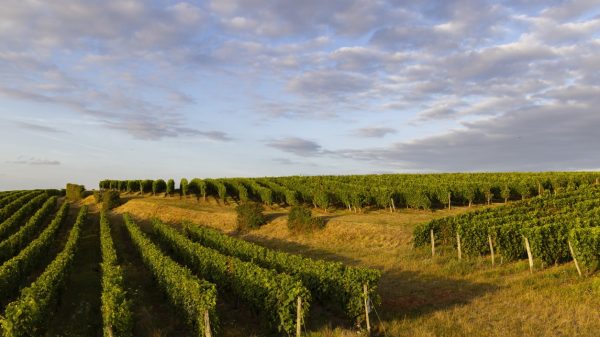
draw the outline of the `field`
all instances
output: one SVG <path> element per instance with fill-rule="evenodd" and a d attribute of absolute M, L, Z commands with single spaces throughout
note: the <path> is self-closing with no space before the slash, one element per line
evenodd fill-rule
<path fill-rule="evenodd" d="M 469 242 L 468 222 L 451 230 L 463 235 L 465 251 L 460 261 L 453 243 L 445 244 L 437 225 L 455 223 L 449 216 L 473 216 L 487 209 L 497 218 L 508 211 L 499 197 L 492 203 L 464 199 L 459 207 L 424 209 L 417 207 L 378 208 L 373 205 L 315 208 L 311 212 L 325 222 L 324 228 L 310 233 L 291 232 L 286 226 L 290 207 L 282 203 L 270 203 L 265 210 L 267 223 L 256 230 L 240 232 L 236 231 L 236 197 L 219 198 L 217 194 L 204 197 L 142 194 L 136 191 L 121 191 L 121 205 L 105 213 L 116 258 L 112 264 L 106 263 L 105 246 L 107 236 L 101 234 L 101 206 L 90 196 L 61 208 L 66 200 L 55 191 L 20 192 L 11 199 L 24 198 L 22 204 L 31 204 L 30 210 L 17 217 L 3 215 L 0 238 L 3 242 L 34 222 L 36 228 L 4 255 L 2 269 L 28 248 L 29 261 L 10 282 L 2 285 L 1 299 L 3 332 L 8 336 L 22 335 L 6 322 L 17 322 L 31 335 L 62 336 L 100 336 L 109 334 L 103 321 L 102 286 L 108 270 L 119 270 L 111 289 L 123 288 L 125 296 L 113 291 L 113 297 L 131 311 L 132 336 L 199 336 L 198 329 L 204 322 L 190 323 L 157 282 L 161 277 L 148 267 L 149 259 L 142 256 L 134 232 L 136 227 L 164 254 L 178 262 L 173 270 L 184 264 L 191 269 L 191 278 L 208 275 L 197 272 L 194 266 L 207 263 L 185 258 L 185 250 L 176 248 L 184 220 L 190 221 L 189 227 L 203 225 L 274 250 L 296 254 L 314 259 L 340 262 L 347 267 L 365 267 L 381 272 L 376 291 L 382 302 L 369 315 L 373 336 L 595 336 L 600 327 L 600 280 L 597 273 L 589 272 L 580 277 L 570 258 L 550 264 L 536 256 L 532 273 L 527 259 L 505 259 L 500 253 L 492 267 L 490 254 L 475 252 Z M 268 324 L 270 312 L 256 309 L 262 302 L 236 289 L 235 281 L 226 291 L 219 287 L 228 281 L 217 283 L 216 306 L 200 303 L 214 318 L 215 336 L 268 336 L 295 335 L 295 327 L 280 329 Z M 341 310 L 327 301 L 316 301 L 312 289 L 312 300 L 301 330 L 302 336 L 355 336 L 366 333 L 364 320 L 359 320 L 360 327 Z M 48 302 L 34 307 L 20 306 L 26 312 L 39 311 L 32 320 L 24 320 L 14 301 L 33 294 L 29 291 L 17 292 L 40 278 L 47 280 L 46 287 L 33 293 Z M 569 191 L 578 199 L 562 208 L 570 210 L 582 201 L 595 211 L 596 191 L 581 184 L 580 192 Z M 415 233 L 436 227 L 436 254 L 433 259 L 429 245 L 415 247 Z M 55 274 L 44 272 L 59 253 L 69 251 L 71 241 L 77 248 L 65 255 L 65 271 L 57 265 Z M 47 247 L 29 248 L 51 228 L 55 228 L 53 233 L 48 232 Z M 257 260 L 247 264 L 230 260 L 232 268 L 256 268 Z M 509 207 L 526 207 L 528 201 L 509 201 Z M 194 248 L 193 252 L 212 255 L 211 251 Z M 116 322 L 110 334 L 119 335 L 119 326 Z M 62 214 L 64 218 L 53 227 L 51 222 Z M 581 211 L 580 222 L 585 222 L 588 213 Z M 243 280 L 244 275 L 236 274 L 231 279 Z M 305 289 L 300 284 L 287 289 Z M 13 218 L 14 226 L 3 225 Z M 597 217 L 588 215 L 595 226 Z M 38 324 L 40 330 L 26 330 Z M 1 192 L 0 199 L 12 192 Z M 173 278 L 179 277 L 180 272 L 172 272 Z M 124 219 L 123 214 L 130 214 L 131 220 Z M 552 217 L 560 213 L 552 208 Z M 189 296 L 185 291 L 176 296 Z M 19 213 L 15 205 L 11 213 Z"/>

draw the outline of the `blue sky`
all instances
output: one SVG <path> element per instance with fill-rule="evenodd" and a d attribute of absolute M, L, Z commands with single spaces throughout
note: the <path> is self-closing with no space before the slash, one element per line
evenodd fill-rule
<path fill-rule="evenodd" d="M 227 0 L 188 2 L 166 1 L 3 1 L 0 22 L 0 189 L 59 187 L 70 181 L 96 187 L 99 179 L 206 177 L 411 172 L 543 170 L 587 170 L 600 168 L 600 4 L 596 1 L 505 1 Z"/>

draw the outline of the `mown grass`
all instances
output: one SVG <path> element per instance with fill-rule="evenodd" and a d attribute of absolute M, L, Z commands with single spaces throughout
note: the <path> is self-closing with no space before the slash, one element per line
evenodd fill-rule
<path fill-rule="evenodd" d="M 384 272 L 379 287 L 382 304 L 372 316 L 374 335 L 405 336 L 596 336 L 600 328 L 600 277 L 579 278 L 572 263 L 544 268 L 536 260 L 536 271 L 530 275 L 527 261 L 506 262 L 497 257 L 497 265 L 492 267 L 490 257 L 467 257 L 459 262 L 453 247 L 436 247 L 437 256 L 432 260 L 429 247 L 416 249 L 412 247 L 412 231 L 416 224 L 438 217 L 465 212 L 466 208 L 432 211 L 400 210 L 395 213 L 376 211 L 359 214 L 342 211 L 315 214 L 327 219 L 326 229 L 305 235 L 289 233 L 286 226 L 286 209 L 274 208 L 268 211 L 269 224 L 240 237 L 274 248 L 313 257 L 340 261 L 352 265 L 363 265 L 379 269 Z M 231 204 L 223 207 L 212 200 L 199 202 L 193 198 L 187 199 L 155 197 L 134 198 L 116 211 L 129 212 L 141 218 L 159 217 L 164 221 L 176 224 L 185 219 L 217 228 L 235 235 L 235 213 Z M 307 335 L 313 337 L 333 337 L 358 336 L 355 328 L 341 321 L 332 313 L 318 312 L 307 323 Z"/>

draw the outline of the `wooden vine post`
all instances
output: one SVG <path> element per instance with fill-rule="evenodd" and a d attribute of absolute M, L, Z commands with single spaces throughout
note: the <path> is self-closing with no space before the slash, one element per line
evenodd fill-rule
<path fill-rule="evenodd" d="M 573 258 L 576 268 L 580 277 L 582 276 L 582 273 L 577 260 L 571 243 L 569 239 L 568 241 L 568 245 L 570 250 L 570 252 Z"/>
<path fill-rule="evenodd" d="M 491 258 L 492 266 L 495 266 L 495 258 L 494 249 L 492 241 L 491 235 L 488 235 L 488 240 L 490 248 L 491 254 Z"/>
<path fill-rule="evenodd" d="M 458 231 L 457 232 L 457 240 L 458 258 L 460 260 L 462 260 L 462 256 L 461 241 L 460 235 Z"/>
<path fill-rule="evenodd" d="M 368 297 L 368 290 L 366 282 L 363 286 L 364 292 L 364 300 L 365 312 L 366 320 L 367 332 L 369 336 L 370 334 L 371 329 L 369 316 Z"/>
<path fill-rule="evenodd" d="M 435 256 L 435 240 L 434 233 L 433 229 L 430 230 L 431 246 L 432 258 L 436 257 Z"/>
<path fill-rule="evenodd" d="M 211 331 L 210 324 L 209 313 L 207 309 L 204 314 L 205 335 L 205 337 L 212 337 L 212 333 Z"/>
<path fill-rule="evenodd" d="M 396 208 L 395 207 L 394 199 L 392 197 L 391 200 L 391 206 L 393 211 L 391 212 L 395 212 Z"/>
<path fill-rule="evenodd" d="M 301 332 L 302 314 L 302 301 L 300 295 L 297 299 L 297 312 L 296 331 L 296 337 L 300 337 L 301 336 Z"/>
<path fill-rule="evenodd" d="M 533 273 L 533 257 L 531 252 L 530 245 L 528 239 L 529 238 L 524 237 L 525 241 L 525 244 L 528 256 L 530 271 L 530 273 Z"/>

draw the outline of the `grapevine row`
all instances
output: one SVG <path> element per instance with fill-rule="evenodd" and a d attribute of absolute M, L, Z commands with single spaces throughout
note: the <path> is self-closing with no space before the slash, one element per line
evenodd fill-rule
<path fill-rule="evenodd" d="M 40 336 L 43 324 L 50 313 L 51 308 L 56 302 L 59 290 L 61 289 L 67 276 L 76 254 L 80 240 L 81 229 L 87 218 L 87 207 L 83 206 L 80 210 L 76 221 L 70 232 L 69 237 L 64 248 L 57 256 L 47 267 L 40 277 L 28 287 L 22 290 L 18 299 L 7 306 L 5 312 L 4 317 L 0 317 L 0 324 L 3 337 Z"/>
<path fill-rule="evenodd" d="M 39 262 L 42 257 L 46 253 L 56 237 L 58 230 L 65 220 L 69 207 L 69 203 L 63 203 L 50 225 L 34 240 L 17 255 L 0 266 L 0 301 L 6 300 L 5 296 L 14 293 L 18 288 L 18 286 L 31 271 L 38 266 Z"/>
<path fill-rule="evenodd" d="M 56 206 L 57 197 L 54 196 L 47 199 L 40 209 L 28 220 L 26 224 L 20 227 L 17 232 L 0 242 L 0 264 L 17 254 L 27 243 L 31 241 L 35 234 L 39 232 L 40 228 L 53 211 L 55 210 Z"/>
<path fill-rule="evenodd" d="M 8 192 L 7 194 L 3 194 L 0 198 L 0 207 L 3 207 L 15 200 L 16 200 L 22 196 L 32 192 L 27 190 L 25 191 L 20 191 Z"/>
<path fill-rule="evenodd" d="M 363 285 L 367 283 L 370 297 L 374 302 L 378 301 L 376 287 L 381 275 L 380 271 L 364 268 L 348 267 L 341 263 L 317 260 L 273 250 L 242 240 L 231 237 L 212 229 L 188 224 L 184 224 L 184 231 L 187 236 L 203 245 L 214 249 L 224 254 L 239 258 L 244 261 L 250 261 L 264 268 L 273 269 L 281 273 L 286 273 L 298 277 L 311 292 L 315 298 L 323 303 L 332 303 L 343 311 L 350 318 L 360 322 L 364 315 L 364 300 Z"/>
<path fill-rule="evenodd" d="M 9 232 L 13 229 L 13 226 L 18 225 L 19 222 L 23 220 L 26 216 L 31 215 L 31 211 L 41 204 L 47 197 L 43 192 L 34 191 L 25 195 L 5 206 L 0 212 L 0 240 Z"/>
<path fill-rule="evenodd" d="M 133 321 L 129 302 L 124 289 L 124 275 L 117 261 L 117 256 L 111 234 L 110 224 L 105 212 L 102 212 L 100 216 L 100 241 L 102 257 L 101 270 L 102 268 L 102 289 L 101 300 L 102 304 L 101 308 L 103 320 L 103 333 L 105 337 L 128 337 L 132 336 L 132 327 Z"/>
<path fill-rule="evenodd" d="M 573 247 L 574 253 L 584 269 L 589 274 L 600 269 L 600 227 L 580 228 L 574 229 L 570 231 L 569 237 Z"/>
<path fill-rule="evenodd" d="M 178 264 L 161 252 L 159 248 L 154 245 L 134 222 L 128 214 L 124 214 L 124 218 L 125 226 L 134 245 L 140 254 L 145 264 L 152 273 L 162 289 L 167 295 L 171 302 L 180 309 L 199 336 L 204 336 L 205 327 L 205 315 L 208 312 L 213 321 L 216 317 L 215 309 L 217 296 L 216 288 L 214 284 L 198 278 L 192 274 L 190 270 Z"/>
<path fill-rule="evenodd" d="M 366 207 L 385 208 L 405 207 L 426 209 L 448 207 L 457 204 L 468 205 L 519 198 L 525 199 L 551 191 L 558 194 L 574 190 L 580 187 L 600 183 L 600 174 L 596 172 L 546 172 L 542 173 L 472 173 L 438 174 L 406 174 L 327 176 L 301 176 L 260 178 L 194 179 L 188 184 L 186 178 L 180 188 L 181 195 L 194 194 L 198 197 L 212 196 L 224 200 L 228 197 L 242 201 L 248 198 L 268 205 L 274 202 L 290 205 L 298 203 L 310 204 L 326 210 L 332 207 L 341 207 L 357 211 Z M 122 191 L 147 193 L 151 192 L 154 180 L 104 180 L 100 182 L 100 189 L 114 189 Z"/>
<path fill-rule="evenodd" d="M 532 255 L 547 264 L 554 264 L 568 261 L 581 254 L 588 272 L 597 268 L 596 262 L 600 253 L 597 247 L 597 235 L 600 224 L 600 188 L 596 187 L 581 188 L 575 193 L 569 193 L 563 196 L 548 196 L 486 211 L 435 220 L 417 227 L 414 232 L 415 246 L 428 245 L 430 232 L 433 231 L 435 240 L 445 243 L 451 242 L 455 244 L 460 240 L 462 251 L 467 254 L 478 255 L 490 253 L 492 247 L 507 260 L 524 258 L 527 254 L 525 241 L 529 244 Z M 570 243 L 575 247 L 572 253 Z"/>
<path fill-rule="evenodd" d="M 600 205 L 600 189 L 595 187 L 587 187 L 574 192 L 557 195 L 547 195 L 513 203 L 509 205 L 491 209 L 490 208 L 462 214 L 457 216 L 436 219 L 416 227 L 414 234 L 415 246 L 428 245 L 430 238 L 430 230 L 433 230 L 437 240 L 447 243 L 455 238 L 457 228 L 461 228 L 462 232 L 471 227 L 479 228 L 484 227 L 492 228 L 514 222 L 522 223 L 540 220 L 544 218 L 572 212 L 579 209 L 582 213 Z M 486 245 L 483 241 L 487 240 L 487 232 L 484 237 L 480 240 L 478 246 L 484 249 Z"/>
<path fill-rule="evenodd" d="M 157 220 L 153 221 L 153 229 L 159 240 L 171 249 L 179 259 L 183 261 L 200 275 L 222 287 L 267 316 L 272 327 L 281 332 L 291 333 L 295 326 L 297 297 L 302 298 L 302 315 L 308 311 L 310 300 L 310 293 L 299 280 L 286 274 L 279 274 L 273 270 L 262 268 L 251 262 L 244 262 L 237 258 L 224 255 L 213 249 L 204 247 L 191 241 L 171 227 Z"/>

